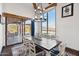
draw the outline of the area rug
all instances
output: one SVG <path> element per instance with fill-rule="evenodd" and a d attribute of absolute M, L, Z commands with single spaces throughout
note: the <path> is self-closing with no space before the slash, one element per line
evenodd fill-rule
<path fill-rule="evenodd" d="M 25 49 L 24 45 L 17 45 L 11 48 L 12 50 L 12 55 L 15 56 L 24 56 L 25 54 Z"/>

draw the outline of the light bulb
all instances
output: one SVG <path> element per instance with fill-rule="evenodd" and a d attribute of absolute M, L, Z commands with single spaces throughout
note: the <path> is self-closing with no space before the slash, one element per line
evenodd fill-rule
<path fill-rule="evenodd" d="M 39 5 L 38 8 L 39 9 L 40 9 Z"/>
<path fill-rule="evenodd" d="M 34 17 L 37 18 L 37 16 Z"/>
<path fill-rule="evenodd" d="M 43 18 L 42 14 L 40 17 L 41 18 Z"/>
<path fill-rule="evenodd" d="M 43 8 L 43 11 L 45 11 L 45 8 Z"/>
<path fill-rule="evenodd" d="M 39 12 L 42 13 L 42 11 Z"/>
<path fill-rule="evenodd" d="M 36 11 L 36 10 L 37 9 L 33 10 Z"/>

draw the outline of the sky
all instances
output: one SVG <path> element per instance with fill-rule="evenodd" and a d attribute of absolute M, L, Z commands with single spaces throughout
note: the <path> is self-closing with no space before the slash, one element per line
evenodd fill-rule
<path fill-rule="evenodd" d="M 48 20 L 48 26 L 53 27 L 51 28 L 55 28 L 55 9 L 53 9 L 49 11 L 48 14 L 48 18 L 49 22 Z M 44 23 L 43 21 L 42 26 L 45 27 L 47 26 L 45 21 Z"/>

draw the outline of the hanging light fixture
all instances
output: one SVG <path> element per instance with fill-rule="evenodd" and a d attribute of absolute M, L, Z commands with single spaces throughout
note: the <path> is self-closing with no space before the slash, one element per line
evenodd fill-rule
<path fill-rule="evenodd" d="M 34 21 L 45 21 L 46 19 L 45 17 L 44 19 L 44 14 L 45 8 L 43 8 L 42 3 L 37 3 L 37 9 L 34 9 L 34 19 L 33 17 Z"/>

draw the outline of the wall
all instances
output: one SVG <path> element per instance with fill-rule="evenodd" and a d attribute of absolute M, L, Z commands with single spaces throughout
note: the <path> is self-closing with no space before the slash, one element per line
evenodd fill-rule
<path fill-rule="evenodd" d="M 4 45 L 4 34 L 3 29 L 4 31 L 3 26 L 4 25 L 0 24 L 0 54 Z"/>
<path fill-rule="evenodd" d="M 12 13 L 17 15 L 29 17 L 33 17 L 33 8 L 31 3 L 5 3 L 4 2 L 3 7 L 4 12 Z"/>
<path fill-rule="evenodd" d="M 0 53 L 1 53 L 3 45 L 3 34 L 4 36 L 3 31 L 3 26 L 0 22 Z M 0 2 L 0 16 L 2 12 L 2 4 Z"/>
<path fill-rule="evenodd" d="M 0 2 L 0 15 L 2 12 L 2 4 Z"/>
<path fill-rule="evenodd" d="M 56 23 L 57 21 L 56 28 L 56 32 L 57 30 L 56 34 L 60 40 L 64 41 L 66 43 L 67 47 L 77 50 L 79 50 L 79 45 L 78 47 L 79 43 L 79 4 L 74 4 L 74 15 L 70 17 L 62 18 L 61 17 L 61 10 L 62 6 L 68 5 L 66 4 L 58 4 L 56 8 L 57 12 L 57 18 Z"/>

